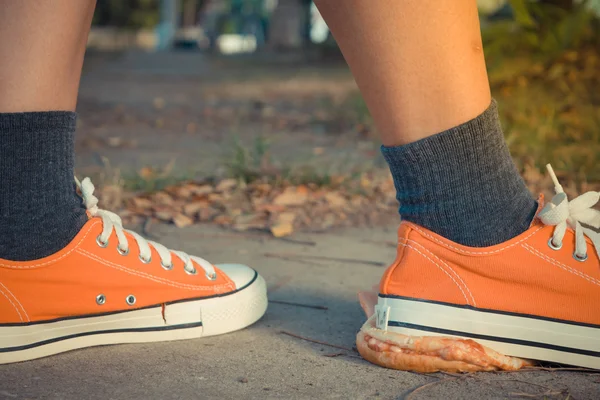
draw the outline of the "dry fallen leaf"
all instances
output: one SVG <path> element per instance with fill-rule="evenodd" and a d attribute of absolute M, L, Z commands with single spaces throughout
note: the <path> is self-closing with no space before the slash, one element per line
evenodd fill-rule
<path fill-rule="evenodd" d="M 178 228 L 182 228 L 193 224 L 193 220 L 185 215 L 181 214 L 178 214 L 173 217 L 173 222 Z"/>
<path fill-rule="evenodd" d="M 285 212 L 278 215 L 277 220 L 278 223 L 293 223 L 297 217 L 297 213 L 293 212 Z"/>
<path fill-rule="evenodd" d="M 171 222 L 173 218 L 173 214 L 171 211 L 165 210 L 159 210 L 154 213 L 154 216 L 158 219 L 162 221 Z"/>
<path fill-rule="evenodd" d="M 195 185 L 191 185 L 190 189 L 194 195 L 200 196 L 204 196 L 209 194 L 213 192 L 214 190 L 213 186 L 209 185 L 199 185 L 201 186 Z"/>
<path fill-rule="evenodd" d="M 155 176 L 156 175 L 154 170 L 152 168 L 148 167 L 144 167 L 140 169 L 138 173 L 141 178 L 145 179 L 149 179 Z"/>
<path fill-rule="evenodd" d="M 308 198 L 308 194 L 306 189 L 299 191 L 293 187 L 289 187 L 282 193 L 277 196 L 273 199 L 273 204 L 277 205 L 286 206 L 298 206 L 302 205 L 306 202 Z"/>
<path fill-rule="evenodd" d="M 343 207 L 347 205 L 347 200 L 342 196 L 338 193 L 334 192 L 330 192 L 325 194 L 325 198 L 329 205 L 333 208 L 339 208 Z"/>
<path fill-rule="evenodd" d="M 153 197 L 152 199 L 153 203 L 160 205 L 169 206 L 173 205 L 174 202 L 172 197 L 168 194 L 165 192 L 157 192 Z"/>
<path fill-rule="evenodd" d="M 218 192 L 224 192 L 233 189 L 236 185 L 237 187 L 237 180 L 233 179 L 226 179 L 219 182 L 215 189 Z"/>
<path fill-rule="evenodd" d="M 208 207 L 208 202 L 204 201 L 196 201 L 194 202 L 185 204 L 183 207 L 183 211 L 185 215 L 190 217 L 194 217 L 203 209 L 207 207 Z"/>
<path fill-rule="evenodd" d="M 293 231 L 293 226 L 291 223 L 287 222 L 283 222 L 275 225 L 270 228 L 271 232 L 272 233 L 274 237 L 282 237 L 290 235 Z"/>
<path fill-rule="evenodd" d="M 131 199 L 131 200 L 133 207 L 137 210 L 146 210 L 151 208 L 152 207 L 152 203 L 149 199 L 145 198 L 137 197 L 135 197 Z"/>

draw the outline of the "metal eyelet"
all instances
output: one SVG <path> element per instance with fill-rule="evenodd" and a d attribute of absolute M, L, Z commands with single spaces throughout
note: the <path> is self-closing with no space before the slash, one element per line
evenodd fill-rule
<path fill-rule="evenodd" d="M 129 248 L 125 249 L 127 250 L 123 250 L 118 246 L 117 245 L 117 250 L 120 255 L 125 256 L 129 254 Z"/>
<path fill-rule="evenodd" d="M 96 302 L 98 305 L 102 305 L 105 304 L 106 300 L 106 299 L 105 295 L 101 294 L 98 294 L 96 298 Z"/>
<path fill-rule="evenodd" d="M 562 243 L 559 245 L 555 245 L 553 241 L 553 238 L 550 238 L 548 242 L 548 246 L 553 250 L 560 250 L 562 247 Z"/>
<path fill-rule="evenodd" d="M 581 262 L 583 262 L 587 260 L 588 259 L 588 255 L 586 254 L 582 256 L 578 255 L 575 251 L 575 253 L 573 253 L 573 258 L 578 261 Z"/>
<path fill-rule="evenodd" d="M 142 257 L 141 254 L 140 254 L 138 258 L 139 258 L 139 259 L 142 263 L 147 264 L 151 262 L 152 261 L 152 257 L 150 256 L 147 260 Z"/>
<path fill-rule="evenodd" d="M 102 236 L 100 235 L 96 238 L 96 242 L 100 248 L 105 248 L 109 245 L 109 241 L 103 242 L 100 237 Z"/>
<path fill-rule="evenodd" d="M 126 303 L 131 306 L 135 304 L 136 303 L 136 299 L 134 295 L 128 295 L 126 298 Z"/>
<path fill-rule="evenodd" d="M 213 281 L 217 279 L 217 275 L 216 272 L 211 273 L 213 274 L 206 273 L 205 275 L 208 280 Z"/>
<path fill-rule="evenodd" d="M 173 269 L 173 265 L 172 261 L 169 265 L 165 265 L 162 261 L 161 259 L 161 265 L 163 269 L 167 270 L 171 270 Z"/>
<path fill-rule="evenodd" d="M 193 268 L 190 270 L 188 270 L 188 269 L 184 267 L 185 272 L 190 275 L 196 275 L 197 273 L 197 271 L 195 267 L 191 267 Z"/>

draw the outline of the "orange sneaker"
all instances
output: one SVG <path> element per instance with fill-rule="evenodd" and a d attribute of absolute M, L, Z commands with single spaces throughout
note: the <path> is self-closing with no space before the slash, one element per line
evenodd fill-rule
<path fill-rule="evenodd" d="M 261 318 L 267 307 L 266 286 L 263 278 L 252 269 L 243 265 L 229 264 L 215 266 L 201 258 L 170 250 L 159 244 L 144 239 L 136 233 L 123 229 L 120 218 L 114 214 L 97 208 L 91 182 L 86 177 L 80 187 L 90 218 L 72 242 L 58 253 L 35 261 L 15 262 L 0 259 L 0 364 L 29 360 L 79 348 L 108 344 L 163 341 L 195 338 L 220 334 L 244 328 Z"/>
<path fill-rule="evenodd" d="M 600 200 L 600 193 L 589 192 L 569 202 L 550 166 L 547 166 L 556 186 L 557 195 L 541 210 L 528 230 L 512 240 L 487 248 L 473 248 L 454 243 L 424 228 L 408 222 L 401 222 L 396 260 L 386 271 L 380 283 L 374 314 L 358 333 L 357 346 L 362 355 L 370 361 L 391 368 L 427 371 L 445 370 L 468 371 L 474 370 L 519 369 L 529 363 L 506 355 L 600 369 L 600 233 L 589 228 L 600 229 L 600 212 L 591 208 Z"/>

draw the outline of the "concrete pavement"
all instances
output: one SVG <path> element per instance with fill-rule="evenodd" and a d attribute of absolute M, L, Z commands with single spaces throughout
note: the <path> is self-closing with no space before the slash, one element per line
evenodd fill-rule
<path fill-rule="evenodd" d="M 150 226 L 150 233 L 167 246 L 195 253 L 214 262 L 244 262 L 256 268 L 266 279 L 273 290 L 269 299 L 327 307 L 327 311 L 272 302 L 265 317 L 250 328 L 223 336 L 178 342 L 111 346 L 88 349 L 24 363 L 0 366 L 0 399 L 337 399 L 494 399 L 517 398 L 564 399 L 600 399 L 600 375 L 561 371 L 554 372 L 492 373 L 472 374 L 459 377 L 442 374 L 425 375 L 384 369 L 367 363 L 350 352 L 284 335 L 283 331 L 352 349 L 356 332 L 365 319 L 356 297 L 356 292 L 377 283 L 385 267 L 375 265 L 393 260 L 395 249 L 385 243 L 395 241 L 395 228 L 352 229 L 323 234 L 297 234 L 291 242 L 254 234 L 235 234 L 204 225 L 181 229 L 165 225 Z M 369 263 L 318 260 L 306 257 L 311 255 L 360 259 Z"/>

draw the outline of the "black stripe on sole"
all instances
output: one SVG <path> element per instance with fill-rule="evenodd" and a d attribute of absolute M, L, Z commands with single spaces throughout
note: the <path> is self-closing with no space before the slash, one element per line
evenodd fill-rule
<path fill-rule="evenodd" d="M 401 327 L 428 332 L 440 333 L 441 334 L 457 336 L 499 342 L 554 350 L 563 352 L 583 355 L 595 357 L 600 357 L 600 352 L 591 350 L 579 349 L 556 345 L 546 343 L 536 342 L 518 339 L 499 337 L 479 334 L 452 330 L 402 322 L 394 321 L 389 321 L 387 326 Z"/>
<path fill-rule="evenodd" d="M 30 349 L 52 343 L 75 338 L 80 337 L 105 334 L 124 333 L 146 332 L 167 331 L 171 330 L 195 328 L 202 326 L 202 322 L 194 322 L 185 324 L 169 326 L 153 327 L 122 329 L 87 332 L 69 335 L 42 341 L 26 345 L 7 348 L 0 348 L 0 353 L 12 352 Z"/>
<path fill-rule="evenodd" d="M 514 312 L 490 309 L 473 307 L 469 305 L 464 305 L 449 303 L 439 301 L 416 298 L 387 294 L 383 294 L 379 293 L 377 297 L 384 298 L 396 299 L 424 303 L 440 305 L 450 307 L 464 309 L 480 312 L 487 313 L 512 316 L 546 321 L 578 326 L 600 329 L 600 325 L 553 318 L 529 314 L 523 314 Z"/>

